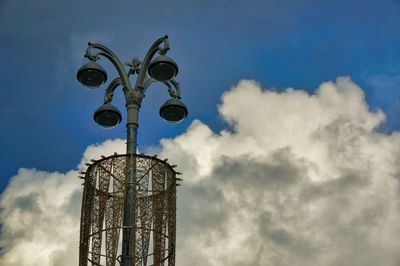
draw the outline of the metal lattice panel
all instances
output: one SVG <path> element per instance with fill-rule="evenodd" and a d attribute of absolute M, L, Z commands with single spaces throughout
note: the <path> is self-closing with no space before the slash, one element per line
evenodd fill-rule
<path fill-rule="evenodd" d="M 142 155 L 113 155 L 94 162 L 86 171 L 83 193 L 81 216 L 79 266 L 93 265 L 114 266 L 118 260 L 118 249 L 120 245 L 119 237 L 122 229 L 122 222 L 125 190 L 126 186 L 127 161 L 133 156 L 136 163 L 136 197 L 134 206 L 136 215 L 135 240 L 132 252 L 135 256 L 132 266 L 163 265 L 175 265 L 176 210 L 176 173 L 169 164 L 156 158 Z"/>

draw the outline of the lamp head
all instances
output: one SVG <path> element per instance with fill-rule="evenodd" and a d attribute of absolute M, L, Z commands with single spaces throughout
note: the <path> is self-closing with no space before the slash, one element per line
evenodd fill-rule
<path fill-rule="evenodd" d="M 105 70 L 98 64 L 94 62 L 89 62 L 81 67 L 78 71 L 77 74 L 77 79 L 84 85 L 90 88 L 96 88 L 106 82 L 107 78 L 107 74 Z"/>
<path fill-rule="evenodd" d="M 96 110 L 93 117 L 96 123 L 105 128 L 112 128 L 116 126 L 121 122 L 122 118 L 120 111 L 114 106 L 108 103 L 104 104 Z"/>
<path fill-rule="evenodd" d="M 158 81 L 163 82 L 167 82 L 174 78 L 177 75 L 178 71 L 178 67 L 176 63 L 170 58 L 164 55 L 161 55 L 156 58 L 150 63 L 148 68 L 148 72 L 150 76 Z"/>
<path fill-rule="evenodd" d="M 161 107 L 159 112 L 161 117 L 167 121 L 167 122 L 174 123 L 178 123 L 185 119 L 188 114 L 188 111 L 186 107 L 183 103 L 183 102 L 176 98 L 172 98 L 168 100 L 161 106 Z"/>

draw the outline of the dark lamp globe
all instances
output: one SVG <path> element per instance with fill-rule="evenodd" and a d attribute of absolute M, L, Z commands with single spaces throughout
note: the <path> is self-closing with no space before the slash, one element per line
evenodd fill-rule
<path fill-rule="evenodd" d="M 167 121 L 167 122 L 174 123 L 178 123 L 180 122 L 187 117 L 188 113 L 188 111 L 186 107 L 183 103 L 183 102 L 176 98 L 172 98 L 168 100 L 161 106 L 161 107 L 159 112 L 161 117 Z"/>
<path fill-rule="evenodd" d="M 110 104 L 103 104 L 101 107 L 96 110 L 93 117 L 96 123 L 105 128 L 112 128 L 116 126 L 121 122 L 122 118 L 122 116 L 119 110 L 114 106 Z"/>
<path fill-rule="evenodd" d="M 164 55 L 160 55 L 151 62 L 148 68 L 148 72 L 150 76 L 158 81 L 163 82 L 167 82 L 174 78 L 177 75 L 178 71 L 178 67 L 176 63 L 170 58 Z"/>
<path fill-rule="evenodd" d="M 98 64 L 93 62 L 89 62 L 80 68 L 77 73 L 77 79 L 84 85 L 89 88 L 96 88 L 100 86 L 106 82 L 107 78 L 107 74 L 105 70 Z"/>

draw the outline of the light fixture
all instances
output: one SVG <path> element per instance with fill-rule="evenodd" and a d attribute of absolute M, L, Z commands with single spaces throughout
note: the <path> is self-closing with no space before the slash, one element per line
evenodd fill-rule
<path fill-rule="evenodd" d="M 122 118 L 120 111 L 114 106 L 108 103 L 104 104 L 96 110 L 93 117 L 96 122 L 97 123 L 101 126 L 105 128 L 112 128 L 116 126 L 121 122 Z"/>
<path fill-rule="evenodd" d="M 89 62 L 81 67 L 78 71 L 77 74 L 77 79 L 84 85 L 90 88 L 96 88 L 105 83 L 107 79 L 107 74 L 105 70 L 98 64 L 94 62 Z"/>
<path fill-rule="evenodd" d="M 170 58 L 164 55 L 161 55 L 156 58 L 150 63 L 148 68 L 148 72 L 150 76 L 158 81 L 163 82 L 167 82 L 174 78 L 177 75 L 178 71 L 178 67 L 176 63 Z"/>
<path fill-rule="evenodd" d="M 165 102 L 161 107 L 159 112 L 160 116 L 168 122 L 173 123 L 178 123 L 182 121 L 188 115 L 188 111 L 186 107 L 183 103 L 183 102 L 176 98 L 171 98 Z"/>

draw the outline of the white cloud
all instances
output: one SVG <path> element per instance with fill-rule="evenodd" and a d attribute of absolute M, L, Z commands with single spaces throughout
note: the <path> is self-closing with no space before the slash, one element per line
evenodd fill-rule
<path fill-rule="evenodd" d="M 90 160 L 93 159 L 98 159 L 102 157 L 100 156 L 107 156 L 111 155 L 115 153 L 122 154 L 124 154 L 126 150 L 126 140 L 116 139 L 112 140 L 107 140 L 102 143 L 93 144 L 88 146 L 85 151 L 78 167 L 79 169 L 83 170 L 87 168 L 85 165 L 87 163 L 91 163 Z"/>
<path fill-rule="evenodd" d="M 185 133 L 173 139 L 161 139 L 161 157 L 178 164 L 185 177 L 183 185 L 178 191 L 178 232 L 177 265 L 319 265 L 323 266 L 345 265 L 399 265 L 400 231 L 399 179 L 400 171 L 400 133 L 382 134 L 374 130 L 385 118 L 382 112 L 369 110 L 362 90 L 348 78 L 342 77 L 333 82 L 323 83 L 312 96 L 304 91 L 289 89 L 281 93 L 262 89 L 256 82 L 243 80 L 224 94 L 219 109 L 222 118 L 230 124 L 231 129 L 216 133 L 200 121 L 195 120 Z M 79 215 L 81 187 L 74 171 L 65 174 L 40 172 L 32 169 L 21 169 L 3 194 L 1 200 L 3 232 L 1 238 L 4 254 L 0 259 L 0 265 L 74 265 L 77 258 Z M 87 148 L 80 167 L 89 159 L 124 151 L 124 141 L 116 140 Z"/>
<path fill-rule="evenodd" d="M 71 171 L 65 174 L 44 172 L 33 169 L 21 169 L 12 179 L 6 190 L 2 195 L 0 205 L 2 210 L 0 218 L 2 225 L 1 244 L 4 254 L 0 259 L 0 265 L 77 265 L 77 257 L 70 257 L 68 261 L 64 260 L 70 253 L 74 253 L 78 246 L 79 233 L 77 229 L 79 218 L 79 209 L 81 196 L 80 181 L 76 178 L 79 174 L 75 171 Z"/>
<path fill-rule="evenodd" d="M 333 82 L 323 83 L 313 95 L 297 90 L 289 89 L 281 93 L 261 89 L 255 81 L 242 81 L 223 95 L 219 111 L 223 117 L 234 129 L 216 134 L 201 122 L 195 121 L 186 133 L 172 140 L 163 140 L 163 157 L 168 157 L 182 166 L 186 179 L 180 192 L 178 261 L 185 265 L 399 265 L 400 257 L 397 251 L 400 247 L 399 204 L 398 184 L 400 149 L 400 137 L 398 133 L 387 135 L 373 131 L 385 118 L 382 112 L 369 110 L 362 90 L 348 78 L 342 77 Z"/>
<path fill-rule="evenodd" d="M 82 188 L 82 181 L 77 178 L 80 173 L 75 169 L 64 174 L 56 172 L 51 173 L 32 169 L 21 168 L 16 176 L 12 177 L 10 183 L 0 198 L 0 222 L 2 226 L 0 241 L 2 252 L 0 259 L 0 265 L 12 266 L 16 265 L 31 266 L 48 266 L 52 265 L 63 266 L 78 265 L 79 224 Z M 109 156 L 116 152 L 123 153 L 123 146 L 125 142 L 117 139 L 112 141 L 108 140 L 101 144 L 90 145 L 86 150 L 78 169 L 84 169 L 87 162 L 94 158 L 99 159 L 101 155 Z"/>

